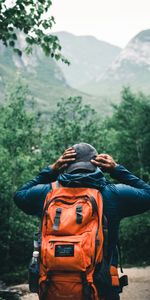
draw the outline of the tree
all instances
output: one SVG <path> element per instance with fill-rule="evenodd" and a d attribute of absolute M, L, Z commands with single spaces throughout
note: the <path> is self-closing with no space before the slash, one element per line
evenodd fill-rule
<path fill-rule="evenodd" d="M 57 60 L 61 59 L 63 61 L 67 63 L 69 62 L 61 55 L 61 47 L 57 36 L 50 34 L 49 33 L 55 21 L 53 16 L 48 17 L 47 11 L 48 12 L 52 4 L 52 0 L 12 0 L 8 5 L 8 1 L 2 0 L 0 3 L 0 38 L 5 46 L 11 46 L 20 56 L 22 53 L 22 51 L 17 44 L 17 37 L 19 32 L 23 32 L 25 36 L 25 40 L 26 44 L 25 50 L 28 54 L 32 52 L 33 46 L 37 45 L 41 47 L 46 55 L 53 57 Z"/>
<path fill-rule="evenodd" d="M 16 208 L 13 202 L 14 193 L 18 187 L 38 172 L 38 168 L 40 164 L 39 154 L 33 150 L 38 147 L 40 140 L 40 134 L 38 129 L 36 126 L 36 116 L 34 117 L 31 113 L 26 111 L 26 104 L 29 100 L 29 96 L 26 88 L 19 83 L 15 87 L 11 87 L 11 91 L 7 94 L 5 105 L 1 105 L 0 116 L 0 172 L 1 176 L 0 187 L 0 215 L 1 223 L 0 238 L 1 242 L 0 257 L 1 270 L 0 273 L 2 279 L 8 281 L 16 280 L 20 278 L 21 274 L 18 270 L 21 264 L 22 274 L 23 272 L 23 265 L 28 263 L 32 248 L 32 233 L 36 227 L 37 221 L 35 219 L 25 215 Z M 24 255 L 21 257 L 21 252 Z"/>
<path fill-rule="evenodd" d="M 123 220 L 121 224 L 120 237 L 120 242 L 122 250 L 122 256 L 124 263 L 134 265 L 149 265 L 150 263 L 149 251 L 150 247 L 150 239 L 149 235 L 150 225 L 150 213 L 146 211 L 146 213 Z"/>
<path fill-rule="evenodd" d="M 0 187 L 0 215 L 1 223 L 0 238 L 1 242 L 0 257 L 0 262 L 1 266 L 0 273 L 1 279 L 7 282 L 11 283 L 24 281 L 27 277 L 27 268 L 33 247 L 32 242 L 33 233 L 37 228 L 39 222 L 36 218 L 26 215 L 17 209 L 13 202 L 13 196 L 15 191 L 27 181 L 34 177 L 44 166 L 49 165 L 62 154 L 65 149 L 75 143 L 84 142 L 91 143 L 99 152 L 103 151 L 112 155 L 122 163 L 128 166 L 130 170 L 148 177 L 150 173 L 149 154 L 149 135 L 150 131 L 149 124 L 150 108 L 149 99 L 143 95 L 134 95 L 128 90 L 124 91 L 122 102 L 115 109 L 113 116 L 101 123 L 95 110 L 88 106 L 83 104 L 81 97 L 73 97 L 66 99 L 61 99 L 57 105 L 56 111 L 50 114 L 50 121 L 41 128 L 40 120 L 31 110 L 31 102 L 30 95 L 27 88 L 19 82 L 7 92 L 5 104 L 1 105 L 0 116 L 0 172 L 1 176 Z M 149 214 L 123 220 L 121 230 L 121 240 L 124 262 L 128 263 L 149 262 L 145 249 L 149 249 Z M 142 158 L 142 171 L 136 144 L 137 137 L 140 142 L 140 158 Z M 128 148 L 128 143 L 133 145 Z"/>
<path fill-rule="evenodd" d="M 147 181 L 150 181 L 150 158 L 149 154 L 150 144 L 150 104 L 149 97 L 142 94 L 133 94 L 129 88 L 125 88 L 122 93 L 122 100 L 120 104 L 114 107 L 114 112 L 112 116 L 103 122 L 101 131 L 103 134 L 102 143 L 104 148 L 117 159 L 120 164 L 122 164 L 135 174 Z M 149 220 L 149 212 L 138 216 L 127 218 L 121 222 L 121 238 L 120 240 L 122 248 L 124 262 L 128 264 L 149 264 L 149 255 L 148 251 L 150 243 L 149 232 L 150 223 Z"/>
<path fill-rule="evenodd" d="M 112 139 L 110 135 L 111 145 L 113 149 L 113 153 L 117 158 L 119 162 L 123 164 L 132 171 L 138 175 L 143 178 L 149 177 L 150 169 L 150 159 L 149 155 L 150 141 L 150 104 L 149 97 L 142 94 L 133 94 L 129 88 L 125 88 L 122 93 L 122 100 L 120 105 L 116 106 L 114 112 L 113 117 L 109 118 L 107 122 L 105 121 L 106 130 L 114 133 Z"/>
<path fill-rule="evenodd" d="M 67 99 L 61 99 L 57 104 L 57 109 L 51 116 L 50 122 L 47 126 L 48 131 L 43 138 L 42 151 L 42 155 L 44 159 L 48 164 L 57 158 L 63 153 L 65 149 L 71 146 L 76 143 L 83 142 L 92 143 L 93 146 L 97 147 L 99 139 L 99 135 L 100 123 L 97 115 L 94 109 L 93 109 L 88 105 L 84 105 L 81 97 L 71 97 Z"/>
<path fill-rule="evenodd" d="M 33 232 L 37 230 L 38 218 L 27 216 L 16 208 L 13 202 L 13 196 L 15 191 L 28 180 L 36 175 L 42 167 L 53 162 L 64 150 L 68 146 L 81 140 L 89 142 L 95 135 L 99 126 L 96 120 L 96 113 L 89 106 L 83 105 L 80 97 L 66 99 L 62 99 L 59 103 L 56 112 L 52 114 L 48 130 L 45 125 L 40 130 L 40 124 L 37 116 L 30 112 L 27 108 L 29 109 L 30 96 L 26 87 L 19 83 L 8 91 L 5 105 L 1 105 L 0 118 L 0 171 L 1 175 L 0 190 L 0 195 L 1 199 L 0 204 L 1 229 L 0 233 L 1 245 L 0 259 L 1 269 L 0 273 L 1 279 L 9 283 L 18 282 L 27 278 L 27 272 L 29 260 L 31 256 Z"/>

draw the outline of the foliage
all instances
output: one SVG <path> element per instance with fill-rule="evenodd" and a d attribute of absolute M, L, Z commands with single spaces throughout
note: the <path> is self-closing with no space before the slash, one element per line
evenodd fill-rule
<path fill-rule="evenodd" d="M 0 259 L 1 269 L 0 274 L 1 278 L 7 282 L 20 282 L 27 279 L 27 268 L 32 250 L 32 238 L 33 232 L 37 229 L 39 222 L 37 218 L 27 216 L 21 212 L 14 206 L 13 199 L 14 192 L 27 181 L 34 177 L 43 166 L 53 163 L 66 148 L 74 144 L 82 141 L 90 143 L 97 148 L 98 152 L 106 152 L 112 155 L 132 171 L 146 179 L 150 178 L 150 160 L 149 156 L 150 130 L 149 126 L 150 108 L 149 98 L 142 95 L 135 95 L 128 89 L 124 89 L 121 103 L 115 108 L 113 116 L 108 118 L 101 124 L 99 120 L 99 114 L 88 105 L 83 105 L 81 97 L 73 97 L 66 99 L 61 99 L 57 105 L 56 111 L 50 114 L 48 123 L 41 125 L 41 120 L 31 110 L 31 98 L 27 88 L 19 82 L 7 91 L 5 105 L 1 105 L 0 116 L 0 172 L 1 176 L 0 187 L 0 210 L 1 224 L 0 238 L 1 242 Z M 121 229 L 121 242 L 123 250 L 123 258 L 125 263 L 149 263 L 148 256 L 149 242 L 149 214 L 147 213 L 140 216 L 128 218 L 122 222 Z"/>
<path fill-rule="evenodd" d="M 0 256 L 1 270 L 1 275 L 9 274 L 10 270 L 13 270 L 15 265 L 19 265 L 20 261 L 27 262 L 29 259 L 30 249 L 28 253 L 29 245 L 31 249 L 31 243 L 32 239 L 31 234 L 38 220 L 29 221 L 32 219 L 26 216 L 16 208 L 13 202 L 13 196 L 16 189 L 37 172 L 37 158 L 35 154 L 32 150 L 39 142 L 40 135 L 38 131 L 35 127 L 36 122 L 35 117 L 25 111 L 25 103 L 28 97 L 26 88 L 19 83 L 7 94 L 6 105 L 1 108 L 0 115 L 0 172 L 1 176 L 0 187 L 0 197 L 1 199 L 0 204 L 1 226 L 0 236 L 1 244 Z"/>
<path fill-rule="evenodd" d="M 112 117 L 106 120 L 103 124 L 103 130 L 100 131 L 104 133 L 103 138 L 103 147 L 109 152 L 122 164 L 135 174 L 146 181 L 150 182 L 150 158 L 149 154 L 150 144 L 150 101 L 149 97 L 142 94 L 133 94 L 129 88 L 125 88 L 122 93 L 122 100 L 120 104 L 114 108 L 114 113 Z M 146 214 L 128 218 L 122 221 L 121 226 L 121 231 L 120 240 L 122 248 L 124 264 L 140 264 L 144 263 L 146 264 L 150 263 L 148 250 L 149 251 L 150 240 L 149 235 L 149 213 L 144 213 Z"/>
<path fill-rule="evenodd" d="M 16 208 L 13 202 L 13 196 L 18 187 L 34 176 L 44 166 L 53 162 L 64 150 L 66 146 L 79 141 L 80 139 L 90 141 L 92 134 L 94 137 L 94 131 L 98 133 L 94 110 L 87 106 L 83 106 L 81 98 L 76 98 L 62 99 L 58 104 L 58 109 L 53 115 L 48 125 L 42 127 L 40 122 L 37 116 L 30 112 L 27 108 L 31 107 L 31 100 L 27 88 L 19 82 L 7 92 L 6 100 L 6 104 L 1 107 L 0 118 L 0 172 L 1 172 L 0 193 L 1 199 L 0 204 L 1 226 L 0 236 L 1 240 L 0 260 L 1 266 L 0 274 L 2 279 L 9 283 L 24 280 L 26 272 L 24 272 L 25 267 L 27 268 L 33 247 L 32 244 L 33 232 L 37 230 L 38 220 L 25 215 Z M 91 132 L 87 130 L 90 126 L 90 122 L 94 126 L 90 128 Z M 62 129 L 65 128 L 62 137 Z"/>
<path fill-rule="evenodd" d="M 1 0 L 0 3 L 0 38 L 5 46 L 9 46 L 13 48 L 19 55 L 22 55 L 22 50 L 17 43 L 18 35 L 19 32 L 23 32 L 25 36 L 25 40 L 26 46 L 25 50 L 27 53 L 31 53 L 34 45 L 40 46 L 46 55 L 53 57 L 57 60 L 61 59 L 63 61 L 67 63 L 69 62 L 61 55 L 61 48 L 58 37 L 49 33 L 53 26 L 55 21 L 53 16 L 48 17 L 48 12 L 53 2 L 50 0 L 14 0 L 8 3 L 9 2 L 5 0 Z"/>
<path fill-rule="evenodd" d="M 122 253 L 123 262 L 127 264 L 134 265 L 149 265 L 150 263 L 149 251 L 150 241 L 149 233 L 150 229 L 150 213 L 148 212 L 141 215 L 128 218 L 122 221 L 121 225 L 120 234 L 120 239 L 121 243 Z"/>
<path fill-rule="evenodd" d="M 98 138 L 99 132 L 100 123 L 98 122 L 97 115 L 94 109 L 93 109 L 88 105 L 83 105 L 81 97 L 71 97 L 67 99 L 61 99 L 57 104 L 57 109 L 51 116 L 51 118 L 47 126 L 48 127 L 48 131 L 43 139 L 42 150 L 42 157 L 49 162 L 56 159 L 58 156 L 64 152 L 64 150 L 76 143 L 78 143 L 82 141 L 86 141 L 88 143 L 92 142 L 93 146 L 96 146 L 96 142 Z"/>
<path fill-rule="evenodd" d="M 123 164 L 133 172 L 138 175 L 142 178 L 149 180 L 150 168 L 150 158 L 149 154 L 150 144 L 150 101 L 149 96 L 145 96 L 142 94 L 138 94 L 136 95 L 131 92 L 129 88 L 125 88 L 122 93 L 122 100 L 120 105 L 114 107 L 114 112 L 113 116 L 105 121 L 104 128 L 105 126 L 105 133 L 104 144 L 108 151 L 117 158 L 118 162 Z"/>

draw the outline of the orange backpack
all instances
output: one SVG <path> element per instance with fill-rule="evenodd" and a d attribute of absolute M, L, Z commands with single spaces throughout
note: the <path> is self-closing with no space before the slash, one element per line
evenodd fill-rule
<path fill-rule="evenodd" d="M 43 215 L 42 228 L 41 256 L 40 263 L 40 275 L 39 284 L 40 288 L 39 295 L 39 300 L 99 300 L 96 287 L 93 282 L 93 275 L 96 265 L 102 261 L 103 253 L 103 238 L 102 217 L 103 209 L 102 196 L 98 190 L 89 188 L 68 188 L 55 185 L 55 187 L 49 192 L 45 200 Z"/>

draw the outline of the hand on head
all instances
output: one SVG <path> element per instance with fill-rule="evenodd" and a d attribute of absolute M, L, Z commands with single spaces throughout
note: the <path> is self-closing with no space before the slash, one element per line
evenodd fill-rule
<path fill-rule="evenodd" d="M 68 163 L 70 163 L 74 161 L 75 161 L 76 157 L 76 153 L 75 149 L 74 149 L 71 147 L 66 150 L 65 151 L 53 165 L 51 165 L 51 168 L 56 171 L 61 171 L 68 166 Z"/>
<path fill-rule="evenodd" d="M 68 167 L 68 165 L 74 162 L 75 162 L 77 153 L 75 149 L 72 147 L 71 147 L 64 151 L 64 153 L 59 158 L 51 167 L 54 170 L 58 172 L 62 172 L 64 169 Z M 86 153 L 85 151 L 86 158 L 85 161 L 87 165 L 88 159 L 87 161 L 87 157 L 91 163 L 96 166 L 101 168 L 104 171 L 108 172 L 112 170 L 117 164 L 111 156 L 107 154 L 97 154 L 95 158 L 90 160 L 90 159 Z M 81 159 L 80 161 L 81 163 L 83 158 L 84 160 L 84 152 L 82 148 L 82 159 L 80 158 Z M 88 168 L 86 164 L 86 166 L 84 169 L 89 169 L 89 162 L 88 164 Z M 80 165 L 78 164 L 77 168 L 79 168 Z M 89 171 L 90 172 L 91 170 L 91 166 Z M 83 168 L 83 166 L 81 167 Z M 93 149 L 92 150 L 93 152 Z M 79 156 L 79 153 L 78 154 Z"/>
<path fill-rule="evenodd" d="M 91 162 L 98 167 L 102 168 L 105 171 L 109 171 L 115 167 L 117 166 L 117 164 L 111 156 L 107 154 L 98 154 L 95 159 L 92 159 Z"/>

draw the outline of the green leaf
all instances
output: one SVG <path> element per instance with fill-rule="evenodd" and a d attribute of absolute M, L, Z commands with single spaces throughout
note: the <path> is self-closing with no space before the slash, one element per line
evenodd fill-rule
<path fill-rule="evenodd" d="M 34 38 L 30 36 L 27 36 L 26 38 L 26 42 L 31 45 L 34 44 Z"/>
<path fill-rule="evenodd" d="M 61 58 L 61 54 L 55 54 L 54 56 L 56 60 L 59 60 Z"/>
<path fill-rule="evenodd" d="M 9 45 L 12 47 L 16 46 L 15 45 L 15 42 L 13 41 L 9 41 Z"/>
<path fill-rule="evenodd" d="M 16 33 L 14 33 L 10 36 L 14 39 L 12 40 L 17 40 L 17 36 Z"/>
<path fill-rule="evenodd" d="M 10 31 L 14 31 L 14 28 L 11 26 L 9 26 L 8 29 Z"/>
<path fill-rule="evenodd" d="M 20 56 L 22 56 L 22 51 L 20 49 L 16 48 L 13 49 L 15 53 L 16 53 Z"/>

